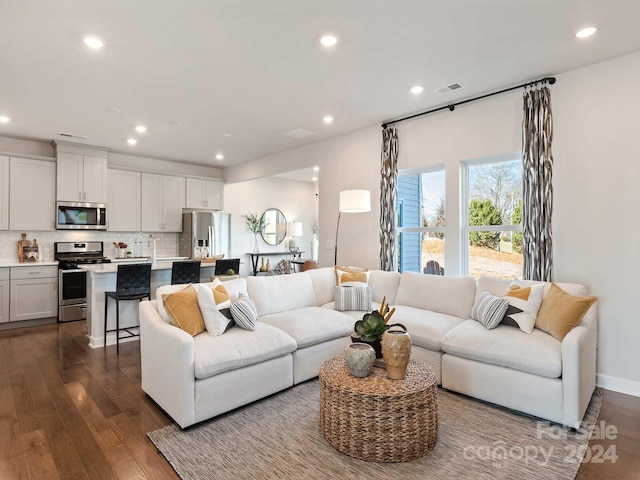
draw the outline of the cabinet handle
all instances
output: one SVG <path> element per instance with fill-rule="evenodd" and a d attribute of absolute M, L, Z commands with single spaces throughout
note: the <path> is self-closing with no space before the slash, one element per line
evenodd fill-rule
<path fill-rule="evenodd" d="M 206 200 L 203 202 L 205 207 L 208 207 L 208 201 Z"/>
<path fill-rule="evenodd" d="M 82 200 L 82 192 L 79 191 L 78 194 L 79 200 Z"/>
<path fill-rule="evenodd" d="M 29 275 L 37 275 L 41 273 L 40 271 L 37 271 L 33 272 L 29 272 Z"/>
<path fill-rule="evenodd" d="M 86 200 L 87 199 L 87 195 L 85 191 L 83 194 L 83 199 Z"/>

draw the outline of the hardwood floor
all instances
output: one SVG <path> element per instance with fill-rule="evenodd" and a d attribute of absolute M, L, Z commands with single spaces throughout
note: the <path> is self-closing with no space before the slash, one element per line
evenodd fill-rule
<path fill-rule="evenodd" d="M 122 343 L 119 357 L 115 352 L 115 347 L 93 350 L 87 344 L 87 330 L 84 321 L 65 324 L 41 326 L 0 332 L 0 479 L 175 479 L 179 477 L 147 438 L 145 434 L 172 422 L 143 392 L 140 387 L 139 342 Z M 582 465 L 577 478 L 581 480 L 602 479 L 640 479 L 640 399 L 603 390 L 603 405 L 599 419 L 617 428 L 617 437 L 613 439 L 593 439 L 590 446 L 592 460 L 600 444 L 604 452 L 615 444 L 617 462 L 587 463 Z"/>

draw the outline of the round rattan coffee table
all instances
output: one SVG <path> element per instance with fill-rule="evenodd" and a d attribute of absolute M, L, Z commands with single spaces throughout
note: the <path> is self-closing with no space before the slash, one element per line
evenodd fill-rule
<path fill-rule="evenodd" d="M 404 462 L 423 456 L 435 446 L 438 427 L 437 381 L 433 371 L 422 362 L 412 359 L 409 363 L 405 380 L 388 379 L 385 368 L 375 367 L 373 373 L 365 378 L 357 378 L 350 375 L 342 354 L 323 363 L 320 370 L 320 420 L 322 432 L 328 443 L 341 452 L 366 461 L 383 462 Z"/>

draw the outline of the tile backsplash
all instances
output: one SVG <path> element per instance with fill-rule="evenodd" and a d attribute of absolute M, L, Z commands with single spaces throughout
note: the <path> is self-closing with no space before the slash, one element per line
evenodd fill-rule
<path fill-rule="evenodd" d="M 54 259 L 54 242 L 70 241 L 104 241 L 105 256 L 114 258 L 117 252 L 111 242 L 125 242 L 132 249 L 135 241 L 139 239 L 142 243 L 144 256 L 152 256 L 152 246 L 150 241 L 151 235 L 157 240 L 156 245 L 158 257 L 169 257 L 177 255 L 178 247 L 178 233 L 147 233 L 83 231 L 75 231 L 55 230 L 53 231 L 22 232 L 14 231 L 0 231 L 0 261 L 17 261 L 17 241 L 21 239 L 21 233 L 26 233 L 29 240 L 33 241 L 35 237 L 39 246 L 43 261 L 50 261 Z"/>

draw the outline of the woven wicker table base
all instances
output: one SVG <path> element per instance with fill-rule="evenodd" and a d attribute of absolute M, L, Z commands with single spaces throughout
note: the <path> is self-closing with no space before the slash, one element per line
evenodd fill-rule
<path fill-rule="evenodd" d="M 383 368 L 374 368 L 374 372 L 366 378 L 357 378 L 350 375 L 342 354 L 325 362 L 320 369 L 320 420 L 322 432 L 328 443 L 341 452 L 366 461 L 383 462 L 402 462 L 421 457 L 435 447 L 438 427 L 437 382 L 434 374 L 428 366 L 416 360 L 410 360 L 405 380 L 390 380 Z"/>

